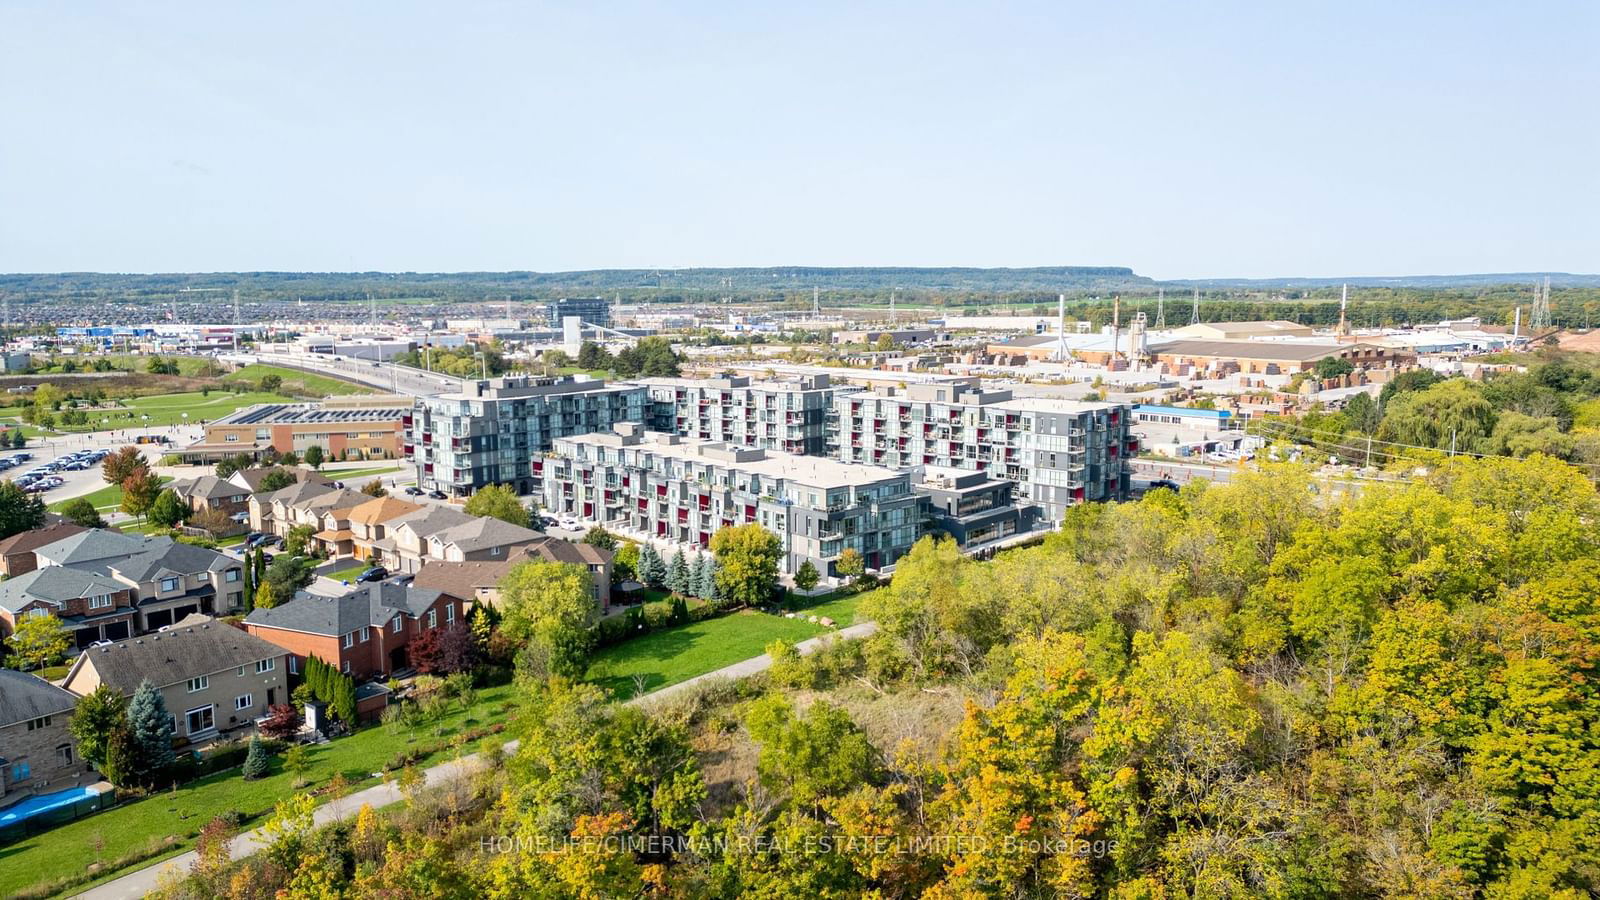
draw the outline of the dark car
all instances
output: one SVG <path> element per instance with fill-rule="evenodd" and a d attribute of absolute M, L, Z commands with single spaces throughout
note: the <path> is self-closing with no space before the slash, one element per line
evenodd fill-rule
<path fill-rule="evenodd" d="M 356 583 L 369 583 L 381 581 L 387 578 L 389 574 L 387 568 L 380 566 L 374 566 L 361 573 L 355 578 Z"/>
<path fill-rule="evenodd" d="M 408 486 L 403 491 L 406 495 L 413 496 L 419 496 L 423 494 L 423 490 L 418 487 L 414 486 Z"/>
<path fill-rule="evenodd" d="M 443 500 L 447 499 L 447 495 L 440 490 L 435 489 L 427 494 L 430 499 Z"/>

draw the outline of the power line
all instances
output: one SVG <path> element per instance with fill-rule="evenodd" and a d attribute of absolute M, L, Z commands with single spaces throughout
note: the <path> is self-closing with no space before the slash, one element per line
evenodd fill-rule
<path fill-rule="evenodd" d="M 1253 419 L 1250 424 L 1305 432 L 1313 434 L 1332 435 L 1345 441 L 1349 438 L 1348 434 L 1322 429 L 1311 428 L 1283 420 Z M 1438 454 L 1449 453 L 1446 449 L 1368 438 L 1372 443 Z M 1523 458 L 1502 454 L 1482 453 L 1457 449 L 1454 455 L 1488 459 L 1518 460 Z M 1575 467 L 1593 470 L 1600 470 L 1600 463 L 1584 463 L 1564 461 Z M 1413 458 L 1387 452 L 1381 451 L 1396 458 L 1411 459 Z M 1333 441 L 1323 441 L 1331 446 L 1340 446 Z"/>

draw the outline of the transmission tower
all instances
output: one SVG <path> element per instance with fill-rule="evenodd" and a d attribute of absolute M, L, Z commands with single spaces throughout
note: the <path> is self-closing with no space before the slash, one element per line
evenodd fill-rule
<path fill-rule="evenodd" d="M 1535 283 L 1535 296 L 1531 313 L 1530 332 L 1536 334 L 1551 327 L 1551 312 L 1549 302 L 1549 286 L 1550 280 L 1547 275 L 1543 280 L 1543 285 Z"/>
<path fill-rule="evenodd" d="M 1157 308 L 1154 327 L 1157 331 L 1165 329 L 1164 306 L 1164 288 L 1158 288 Z"/>
<path fill-rule="evenodd" d="M 1200 294 L 1198 288 L 1195 288 L 1193 292 L 1191 320 L 1189 324 L 1194 325 L 1200 324 Z"/>

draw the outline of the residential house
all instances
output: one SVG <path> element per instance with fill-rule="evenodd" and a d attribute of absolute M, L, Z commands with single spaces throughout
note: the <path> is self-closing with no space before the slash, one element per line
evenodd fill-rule
<path fill-rule="evenodd" d="M 450 527 L 434 533 L 428 537 L 428 554 L 431 558 L 447 561 L 497 560 L 506 558 L 514 548 L 526 545 L 542 537 L 542 533 L 495 518 L 484 516 L 474 518 L 466 523 Z"/>
<path fill-rule="evenodd" d="M 376 562 L 381 556 L 380 543 L 388 537 L 391 523 L 422 510 L 423 505 L 391 497 L 371 499 L 354 508 L 349 515 L 349 526 L 353 548 L 353 555 L 358 559 Z"/>
<path fill-rule="evenodd" d="M 73 740 L 66 729 L 77 699 L 74 695 L 35 676 L 8 669 L 0 669 L 0 810 L 36 794 L 49 794 L 99 780 L 76 754 Z"/>
<path fill-rule="evenodd" d="M 328 509 L 321 513 L 318 530 L 312 536 L 313 548 L 324 552 L 331 557 L 351 556 L 353 546 L 352 533 L 349 527 L 349 515 L 360 503 L 352 503 Z"/>
<path fill-rule="evenodd" d="M 589 545 L 543 535 L 529 544 L 513 549 L 504 560 L 482 561 L 455 561 L 429 560 L 424 563 L 412 582 L 414 586 L 440 590 L 458 597 L 480 601 L 488 605 L 497 605 L 500 599 L 498 585 L 508 572 L 518 564 L 531 561 L 559 562 L 583 566 L 590 574 L 597 606 L 603 614 L 610 606 L 613 552 Z"/>
<path fill-rule="evenodd" d="M 290 702 L 287 655 L 281 648 L 237 628 L 206 617 L 192 616 L 163 632 L 91 648 L 77 658 L 63 684 L 67 690 L 82 697 L 105 683 L 129 698 L 145 680 L 157 687 L 173 720 L 175 737 L 188 742 L 202 741 L 251 724 L 273 705 Z"/>
<path fill-rule="evenodd" d="M 242 561 L 206 548 L 162 538 L 148 549 L 125 558 L 96 565 L 113 578 L 136 589 L 139 631 L 154 631 L 196 613 L 210 615 L 240 612 L 245 607 Z"/>
<path fill-rule="evenodd" d="M 284 515 L 276 520 L 274 529 L 284 536 L 295 527 L 309 527 L 315 532 L 322 529 L 322 514 L 330 510 L 350 509 L 372 498 L 353 490 L 335 488 L 284 506 Z"/>
<path fill-rule="evenodd" d="M 230 480 L 223 479 L 213 475 L 205 475 L 197 478 L 176 481 L 168 486 L 185 504 L 191 513 L 199 513 L 208 509 L 220 512 L 230 517 L 248 510 L 248 500 L 251 492 L 246 488 Z"/>
<path fill-rule="evenodd" d="M 59 523 L 19 533 L 0 541 L 0 573 L 8 577 L 16 577 L 38 568 L 34 551 L 40 547 L 88 530 L 81 526 L 69 523 Z"/>
<path fill-rule="evenodd" d="M 449 627 L 466 616 L 465 600 L 442 591 L 388 582 L 366 585 L 334 598 L 301 592 L 288 602 L 272 608 L 253 610 L 244 620 L 248 632 L 291 653 L 291 671 L 298 671 L 308 656 L 316 656 L 359 681 L 388 676 L 410 665 L 406 647 L 425 631 Z"/>
<path fill-rule="evenodd" d="M 179 542 L 165 536 L 153 537 L 124 534 L 96 529 L 73 535 L 35 550 L 40 566 L 57 566 L 108 577 L 133 589 L 136 612 L 135 632 L 157 630 L 192 614 L 243 609 L 243 563 L 223 553 Z"/>
<path fill-rule="evenodd" d="M 475 518 L 454 507 L 439 505 L 427 505 L 421 510 L 390 520 L 386 525 L 386 536 L 372 543 L 382 564 L 392 572 L 415 574 L 429 557 L 428 539 L 435 533 L 472 522 Z"/>
<path fill-rule="evenodd" d="M 279 471 L 286 472 L 293 476 L 297 482 L 309 481 L 331 485 L 334 480 L 312 469 L 296 466 L 287 467 L 281 466 L 267 466 L 239 469 L 227 478 L 229 482 L 246 489 L 247 493 L 253 494 L 260 493 L 262 484 L 269 474 Z"/>
<path fill-rule="evenodd" d="M 251 530 L 282 535 L 287 534 L 288 526 L 279 523 L 291 520 L 288 511 L 292 505 L 318 495 L 336 490 L 330 482 L 309 479 L 305 479 L 287 487 L 263 494 L 259 493 L 252 495 L 248 502 L 249 518 Z"/>
<path fill-rule="evenodd" d="M 47 566 L 0 582 L 0 633 L 9 634 L 25 619 L 36 616 L 55 616 L 72 633 L 74 646 L 80 650 L 102 640 L 119 640 L 132 636 L 137 619 L 133 588 L 106 575 L 59 566 Z"/>

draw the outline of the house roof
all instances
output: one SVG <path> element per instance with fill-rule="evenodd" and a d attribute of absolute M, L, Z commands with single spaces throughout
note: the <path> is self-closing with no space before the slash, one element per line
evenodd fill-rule
<path fill-rule="evenodd" d="M 249 490 L 232 482 L 209 474 L 197 478 L 173 483 L 170 487 L 181 497 L 198 497 L 204 499 L 213 499 L 238 496 L 242 494 L 248 494 Z"/>
<path fill-rule="evenodd" d="M 332 480 L 312 470 L 298 467 L 269 466 L 271 467 L 240 469 L 227 479 L 236 484 L 241 484 L 253 493 L 260 490 L 261 483 L 271 472 L 280 470 L 288 472 L 296 478 L 299 483 L 310 483 L 331 484 Z"/>
<path fill-rule="evenodd" d="M 485 561 L 450 561 L 426 560 L 414 577 L 413 585 L 436 589 L 460 598 L 469 598 L 482 589 L 494 589 L 510 570 L 519 564 L 535 560 L 582 565 L 604 565 L 612 559 L 614 553 L 593 546 L 548 536 L 542 536 L 501 560 Z"/>
<path fill-rule="evenodd" d="M 335 637 L 366 627 L 383 627 L 399 612 L 418 618 L 445 593 L 441 590 L 386 582 L 359 587 L 348 593 L 335 597 L 326 597 L 302 591 L 289 601 L 277 607 L 253 610 L 245 619 L 247 625 Z"/>
<path fill-rule="evenodd" d="M 369 498 L 357 491 L 334 488 L 287 505 L 292 508 L 320 514 L 330 510 L 353 509 Z"/>
<path fill-rule="evenodd" d="M 484 516 L 472 518 L 468 522 L 441 530 L 429 537 L 447 546 L 453 545 L 467 552 L 495 547 L 501 547 L 530 542 L 542 536 L 540 532 L 524 527 L 515 525 L 493 517 Z"/>
<path fill-rule="evenodd" d="M 162 540 L 170 542 L 171 538 L 154 538 L 146 536 L 129 535 L 101 529 L 89 529 L 36 548 L 35 554 L 60 565 L 74 565 L 127 557 L 148 549 L 154 542 Z"/>
<path fill-rule="evenodd" d="M 126 695 L 131 695 L 145 679 L 158 687 L 181 683 L 200 675 L 208 675 L 284 655 L 283 649 L 234 627 L 212 620 L 172 627 L 165 631 L 86 649 L 74 664 L 66 680 L 69 685 L 84 667 L 92 666 L 103 682 Z"/>
<path fill-rule="evenodd" d="M 337 490 L 329 483 L 320 481 L 304 480 L 264 495 L 260 497 L 261 502 L 271 504 L 280 503 L 291 506 L 319 495 Z"/>
<path fill-rule="evenodd" d="M 0 727 L 6 726 L 72 710 L 78 698 L 71 693 L 32 675 L 13 670 L 0 668 Z"/>
<path fill-rule="evenodd" d="M 44 600 L 59 607 L 67 601 L 85 597 L 108 594 L 127 590 L 128 586 L 105 576 L 72 568 L 48 565 L 0 583 L 0 607 L 14 614 L 19 613 L 24 607 L 37 600 Z"/>
<path fill-rule="evenodd" d="M 421 509 L 389 521 L 390 532 L 403 526 L 408 528 L 424 538 L 446 529 L 471 522 L 475 518 L 454 507 L 429 504 Z"/>
<path fill-rule="evenodd" d="M 40 547 L 88 530 L 81 526 L 70 523 L 60 523 L 18 533 L 0 541 L 0 556 L 8 556 L 25 552 L 31 552 Z"/>
<path fill-rule="evenodd" d="M 585 565 L 604 565 L 610 562 L 614 556 L 613 552 L 586 543 L 570 541 L 548 536 L 543 536 L 519 551 L 517 555 L 530 559 Z"/>
<path fill-rule="evenodd" d="M 351 510 L 349 518 L 351 522 L 358 522 L 369 525 L 382 522 L 386 522 L 421 509 L 422 505 L 390 497 L 370 499 Z"/>
<path fill-rule="evenodd" d="M 205 548 L 164 538 L 165 543 L 110 565 L 119 575 L 137 582 L 149 581 L 164 571 L 186 574 L 191 574 L 206 571 L 220 571 L 238 563 L 227 555 Z"/>

